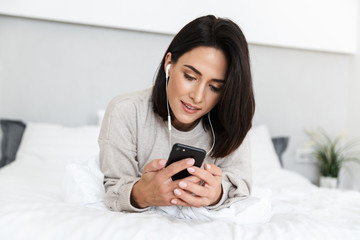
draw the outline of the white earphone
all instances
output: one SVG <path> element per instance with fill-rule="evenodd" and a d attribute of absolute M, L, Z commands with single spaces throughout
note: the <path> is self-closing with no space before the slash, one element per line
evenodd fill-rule
<path fill-rule="evenodd" d="M 171 64 L 168 64 L 166 68 L 165 75 L 166 73 L 166 80 L 168 80 L 169 76 L 169 71 Z"/>

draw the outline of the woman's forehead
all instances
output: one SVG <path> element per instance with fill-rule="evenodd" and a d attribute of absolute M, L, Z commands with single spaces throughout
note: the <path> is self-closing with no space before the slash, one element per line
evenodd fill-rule
<path fill-rule="evenodd" d="M 223 80 L 225 79 L 227 70 L 227 60 L 225 54 L 221 50 L 211 47 L 198 47 L 189 51 L 184 54 L 178 59 L 177 64 L 183 67 L 193 71 L 199 75 L 212 75 L 211 78 Z"/>

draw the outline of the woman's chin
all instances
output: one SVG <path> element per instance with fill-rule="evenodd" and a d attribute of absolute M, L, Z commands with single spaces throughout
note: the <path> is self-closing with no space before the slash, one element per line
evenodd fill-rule
<path fill-rule="evenodd" d="M 173 123 L 172 125 L 177 129 L 181 131 L 189 131 L 193 129 L 197 124 L 200 121 L 197 119 L 179 119 L 181 120 L 176 119 Z"/>

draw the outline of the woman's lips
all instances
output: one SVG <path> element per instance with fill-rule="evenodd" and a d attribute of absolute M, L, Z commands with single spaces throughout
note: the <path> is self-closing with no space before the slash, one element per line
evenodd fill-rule
<path fill-rule="evenodd" d="M 190 105 L 192 104 L 185 103 L 181 101 L 183 108 L 187 113 L 191 113 L 192 114 L 197 112 L 202 109 L 197 107 Z"/>

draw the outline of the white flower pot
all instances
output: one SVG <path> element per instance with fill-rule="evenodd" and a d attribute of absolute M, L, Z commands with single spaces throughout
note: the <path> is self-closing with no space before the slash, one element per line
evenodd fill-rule
<path fill-rule="evenodd" d="M 327 177 L 321 176 L 320 179 L 320 187 L 331 188 L 337 188 L 337 178 L 331 177 Z"/>

